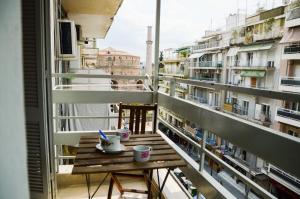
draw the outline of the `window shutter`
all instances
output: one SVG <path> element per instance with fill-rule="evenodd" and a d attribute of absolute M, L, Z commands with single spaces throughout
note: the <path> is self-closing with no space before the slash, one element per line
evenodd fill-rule
<path fill-rule="evenodd" d="M 41 27 L 44 22 L 44 17 L 42 7 L 43 1 L 35 0 L 22 1 L 22 14 L 23 46 L 24 93 L 25 97 L 26 128 L 27 146 L 27 154 L 28 174 L 30 194 L 30 198 L 50 198 L 51 189 L 48 187 L 51 187 L 49 161 L 48 137 L 47 122 L 47 113 L 45 95 L 46 90 L 45 71 L 44 53 L 42 35 L 44 32 Z"/>

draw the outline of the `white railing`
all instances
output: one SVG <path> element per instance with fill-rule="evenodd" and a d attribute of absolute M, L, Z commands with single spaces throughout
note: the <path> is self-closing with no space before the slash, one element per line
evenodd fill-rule
<path fill-rule="evenodd" d="M 261 64 L 257 64 L 241 62 L 240 60 L 233 60 L 235 61 L 231 61 L 229 65 L 231 67 L 234 69 L 235 68 L 251 68 L 255 69 L 258 68 L 265 69 L 269 68 L 271 68 L 269 69 L 274 68 L 274 61 L 264 62 L 266 63 Z"/>
<path fill-rule="evenodd" d="M 198 104 L 193 104 L 188 101 L 174 97 L 176 83 L 182 83 L 197 86 L 201 86 L 221 90 L 237 90 L 243 93 L 252 94 L 262 96 L 272 97 L 278 99 L 299 99 L 299 95 L 274 91 L 255 89 L 249 89 L 237 88 L 231 85 L 220 84 L 175 78 L 167 78 L 174 82 L 170 84 L 170 95 L 158 93 L 158 102 L 159 106 L 163 107 L 170 111 L 175 112 L 187 120 L 191 121 L 202 127 L 231 142 L 250 151 L 267 160 L 273 162 L 280 167 L 289 171 L 289 172 L 299 176 L 299 172 L 300 162 L 297 158 L 297 154 L 285 152 L 292 150 L 300 150 L 300 141 L 290 139 L 290 137 L 271 129 L 245 121 L 221 112 L 213 110 L 209 107 Z M 125 103 L 153 103 L 154 92 L 150 91 L 145 92 L 129 91 L 99 91 L 91 93 L 88 91 L 67 91 L 63 90 L 59 93 L 53 92 L 53 101 L 55 104 L 66 103 L 117 103 L 121 101 Z M 225 163 L 213 153 L 203 148 L 204 153 L 233 172 L 246 184 L 254 190 L 267 198 L 274 197 L 254 183 L 249 179 Z M 65 144 L 78 142 L 81 135 L 97 134 L 97 131 L 75 132 L 71 132 L 67 131 L 63 132 L 57 131 L 55 134 L 55 144 Z M 210 181 L 219 192 L 222 188 L 214 181 Z M 277 147 L 281 149 L 275 155 L 273 152 L 275 142 Z M 204 173 L 200 171 L 200 175 L 206 179 L 209 179 Z M 56 115 L 54 119 L 67 119 Z M 211 120 L 217 121 L 212 125 Z M 267 147 L 265 144 L 266 140 L 269 144 Z M 295 164 L 286 164 L 291 161 Z M 253 141 L 252 137 L 255 137 L 255 144 Z M 243 132 L 243 137 L 238 133 Z M 199 148 L 202 146 L 196 143 Z M 189 140 L 193 144 L 194 140 Z M 53 75 L 57 77 L 62 75 Z"/>

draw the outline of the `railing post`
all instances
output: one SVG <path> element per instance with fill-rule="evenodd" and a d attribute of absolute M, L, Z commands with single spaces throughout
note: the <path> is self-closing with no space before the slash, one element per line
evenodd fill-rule
<path fill-rule="evenodd" d="M 170 96 L 174 97 L 175 96 L 176 84 L 175 80 L 173 77 L 170 81 Z"/>
<path fill-rule="evenodd" d="M 201 154 L 199 166 L 199 170 L 201 173 L 204 169 L 205 157 L 205 150 L 204 152 L 206 142 L 207 134 L 207 130 L 204 130 L 202 141 L 201 147 L 201 151 L 200 154 Z"/>

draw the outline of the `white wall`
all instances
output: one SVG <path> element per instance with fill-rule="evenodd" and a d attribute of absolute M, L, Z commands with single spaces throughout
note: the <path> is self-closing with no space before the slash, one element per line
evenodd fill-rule
<path fill-rule="evenodd" d="M 0 166 L 0 199 L 15 198 L 29 199 L 29 194 L 27 172 L 27 160 L 25 131 L 25 127 L 24 123 L 25 119 L 24 110 L 23 77 L 21 29 L 21 0 L 12 0 L 8 1 L 0 1 L 0 22 L 1 26 L 0 31 L 0 58 L 1 62 L 0 67 L 0 145 L 0 157 L 1 161 Z"/>

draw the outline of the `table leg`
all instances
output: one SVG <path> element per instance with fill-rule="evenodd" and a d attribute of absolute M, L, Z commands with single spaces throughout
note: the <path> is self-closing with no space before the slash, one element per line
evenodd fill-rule
<path fill-rule="evenodd" d="M 108 194 L 107 199 L 111 199 L 113 188 L 114 181 L 112 177 L 111 176 L 110 182 Z"/>
<path fill-rule="evenodd" d="M 90 192 L 91 187 L 90 178 L 90 174 L 85 174 L 87 188 L 88 190 L 88 199 L 92 199 L 95 195 L 99 189 L 106 179 L 109 174 L 108 172 L 107 174 L 104 178 L 100 183 L 93 193 L 92 196 Z"/>
<path fill-rule="evenodd" d="M 161 194 L 165 185 L 167 179 L 170 173 L 170 169 L 169 168 L 165 177 L 161 186 L 160 188 L 159 186 L 159 198 L 161 199 Z M 158 178 L 159 180 L 159 176 L 158 174 Z"/>
<path fill-rule="evenodd" d="M 88 199 L 91 199 L 90 194 L 90 178 L 89 174 L 85 174 L 86 181 L 88 192 Z"/>
<path fill-rule="evenodd" d="M 151 199 L 152 197 L 152 182 L 153 170 L 151 169 L 152 170 L 148 170 L 148 179 L 147 183 L 148 181 L 147 185 L 148 193 L 148 197 L 146 198 Z"/>

